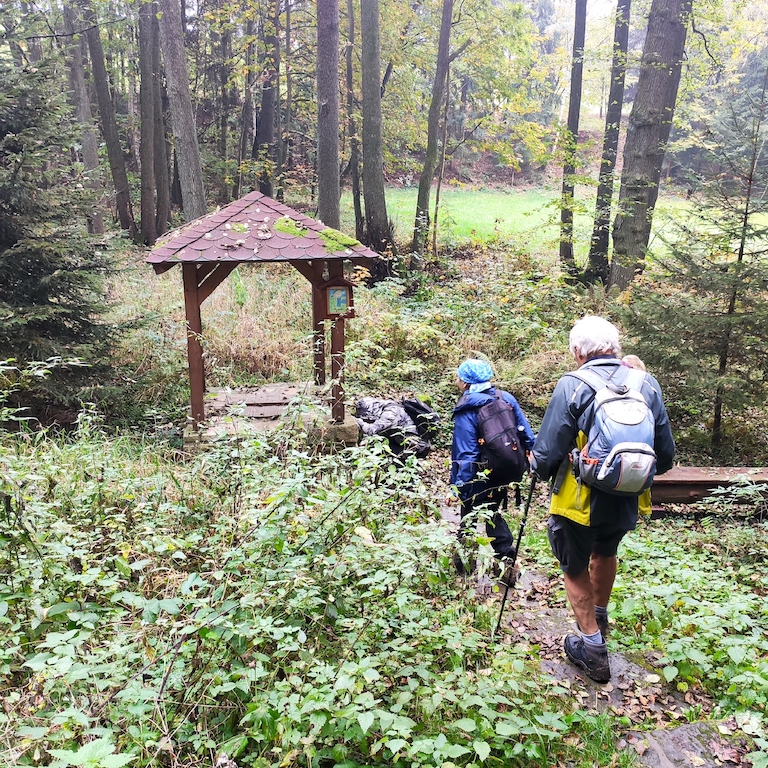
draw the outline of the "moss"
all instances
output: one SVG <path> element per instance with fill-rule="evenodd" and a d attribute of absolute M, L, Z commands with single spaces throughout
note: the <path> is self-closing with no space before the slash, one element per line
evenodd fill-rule
<path fill-rule="evenodd" d="M 284 216 L 279 219 L 275 222 L 274 229 L 281 232 L 301 237 L 307 232 L 307 229 L 299 227 L 290 217 Z"/>
<path fill-rule="evenodd" d="M 359 241 L 333 228 L 329 228 L 318 233 L 320 237 L 324 242 L 324 246 L 327 251 L 332 252 L 338 252 L 354 246 L 360 245 Z"/>

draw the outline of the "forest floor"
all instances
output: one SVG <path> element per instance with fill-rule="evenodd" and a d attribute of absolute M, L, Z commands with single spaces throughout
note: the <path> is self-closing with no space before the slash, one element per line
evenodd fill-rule
<path fill-rule="evenodd" d="M 498 643 L 523 645 L 529 658 L 556 686 L 562 697 L 571 697 L 573 708 L 599 712 L 606 711 L 630 724 L 624 732 L 617 734 L 617 747 L 634 752 L 637 765 L 649 768 L 713 767 L 742 765 L 742 756 L 753 749 L 751 739 L 741 731 L 734 719 L 709 720 L 715 702 L 700 691 L 680 692 L 665 682 L 660 672 L 662 652 L 653 650 L 634 656 L 610 651 L 611 681 L 604 685 L 595 683 L 567 661 L 563 651 L 564 636 L 575 629 L 573 617 L 566 603 L 561 576 L 542 573 L 526 555 L 523 544 L 517 561 L 522 575 L 507 597 Z M 476 573 L 465 578 L 470 599 L 485 602 L 497 616 L 505 592 L 485 574 Z M 445 497 L 447 489 L 446 478 L 441 476 L 448 459 L 444 451 L 436 451 L 424 463 L 423 479 L 438 498 Z M 541 525 L 546 516 L 547 492 L 543 487 L 535 495 L 528 526 Z M 458 531 L 458 506 L 441 506 L 441 516 L 452 532 Z M 522 511 L 511 506 L 507 519 L 515 537 L 522 519 Z"/>

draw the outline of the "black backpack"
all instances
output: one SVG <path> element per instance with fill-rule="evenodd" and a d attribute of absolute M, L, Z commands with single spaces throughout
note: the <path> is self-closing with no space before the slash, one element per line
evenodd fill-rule
<path fill-rule="evenodd" d="M 490 487 L 502 487 L 514 482 L 519 482 L 528 471 L 529 467 L 524 447 L 521 441 L 523 429 L 517 424 L 514 411 L 511 405 L 504 400 L 501 392 L 497 391 L 492 401 L 478 409 L 478 421 L 483 469 L 488 470 L 488 482 Z"/>
<path fill-rule="evenodd" d="M 403 398 L 401 403 L 406 412 L 416 426 L 417 431 L 420 437 L 429 441 L 434 441 L 439 436 L 441 424 L 440 416 L 429 406 L 417 398 Z"/>

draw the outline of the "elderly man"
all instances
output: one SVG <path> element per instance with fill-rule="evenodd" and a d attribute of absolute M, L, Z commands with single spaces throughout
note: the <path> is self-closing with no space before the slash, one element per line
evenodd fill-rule
<path fill-rule="evenodd" d="M 615 495 L 580 482 L 569 469 L 573 448 L 584 449 L 594 417 L 596 392 L 587 382 L 597 376 L 604 381 L 623 383 L 628 368 L 621 365 L 619 333 L 615 326 L 603 318 L 588 315 L 575 324 L 570 334 L 570 349 L 582 373 L 564 375 L 558 382 L 546 411 L 533 451 L 532 471 L 543 480 L 553 479 L 548 536 L 552 550 L 562 569 L 568 599 L 577 621 L 579 634 L 566 636 L 564 647 L 567 658 L 595 681 L 605 683 L 611 678 L 606 641 L 608 625 L 607 609 L 617 569 L 617 548 L 624 535 L 636 527 L 638 516 L 638 495 Z M 675 445 L 659 385 L 653 376 L 635 371 L 641 378 L 640 391 L 653 417 L 657 475 L 672 468 Z"/>

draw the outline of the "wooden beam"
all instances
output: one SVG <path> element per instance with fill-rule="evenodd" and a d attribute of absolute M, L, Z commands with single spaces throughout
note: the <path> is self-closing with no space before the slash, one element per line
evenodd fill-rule
<path fill-rule="evenodd" d="M 343 422 L 345 417 L 344 400 L 345 338 L 345 319 L 341 317 L 334 321 L 331 330 L 331 377 L 333 382 L 332 387 L 332 417 L 335 422 Z M 343 261 L 334 261 L 329 263 L 329 278 L 343 277 Z"/>
<path fill-rule="evenodd" d="M 322 264 L 319 272 L 313 262 L 305 261 L 290 261 L 289 263 L 306 278 L 308 279 L 313 286 L 319 286 L 324 282 L 322 268 Z"/>
<path fill-rule="evenodd" d="M 201 279 L 198 272 L 198 300 L 201 305 L 213 292 L 238 266 L 238 262 L 229 262 L 225 263 L 219 263 L 207 275 Z"/>
<path fill-rule="evenodd" d="M 312 323 L 313 345 L 313 376 L 316 385 L 320 386 L 326 384 L 325 328 L 324 317 L 325 319 L 324 294 L 318 287 L 324 283 L 322 261 L 319 270 L 314 262 L 302 261 L 291 261 L 292 266 L 312 284 Z"/>
<path fill-rule="evenodd" d="M 205 379 L 202 350 L 202 327 L 199 296 L 198 295 L 198 278 L 196 265 L 192 263 L 182 264 L 185 309 L 187 329 L 187 340 L 191 409 L 190 414 L 196 430 L 205 417 L 204 406 Z"/>
<path fill-rule="evenodd" d="M 339 317 L 333 323 L 331 331 L 331 376 L 333 381 L 332 388 L 332 419 L 337 423 L 345 421 L 344 393 L 345 342 L 345 321 L 343 317 Z"/>
<path fill-rule="evenodd" d="M 325 315 L 324 306 L 324 293 L 313 286 L 312 289 L 312 323 L 313 345 L 313 371 L 315 384 L 319 386 L 326 384 L 325 324 L 324 319 Z"/>

